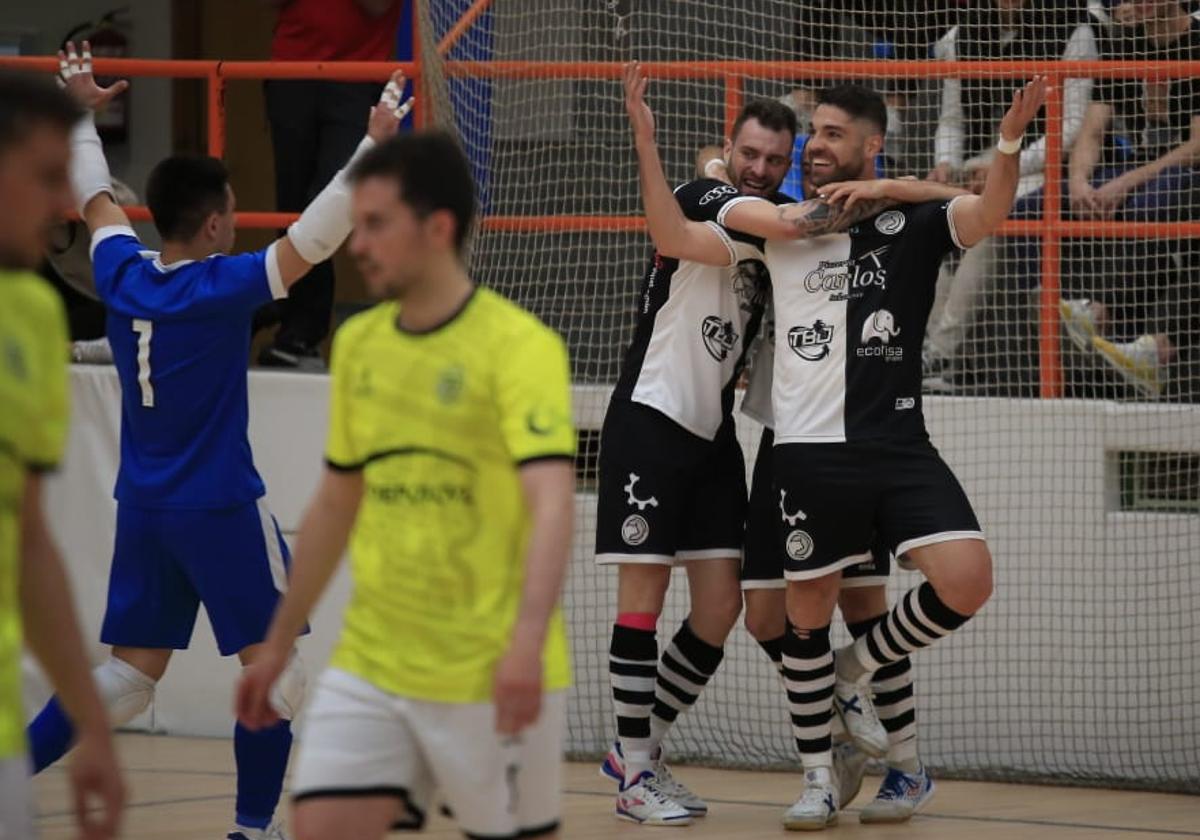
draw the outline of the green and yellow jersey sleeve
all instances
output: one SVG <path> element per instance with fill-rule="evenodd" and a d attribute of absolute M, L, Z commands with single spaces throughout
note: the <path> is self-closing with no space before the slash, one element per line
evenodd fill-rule
<path fill-rule="evenodd" d="M 514 462 L 520 464 L 547 458 L 573 458 L 575 454 L 576 436 L 572 417 L 569 361 L 564 343 L 558 335 L 538 323 L 537 328 L 523 333 L 515 343 L 512 353 L 497 372 L 496 395 L 500 418 L 500 431 Z"/>

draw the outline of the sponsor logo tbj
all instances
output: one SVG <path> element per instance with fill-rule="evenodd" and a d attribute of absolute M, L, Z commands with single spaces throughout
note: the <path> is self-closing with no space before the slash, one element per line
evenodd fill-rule
<path fill-rule="evenodd" d="M 710 355 L 719 362 L 724 361 L 735 347 L 739 337 L 738 333 L 734 329 L 733 322 L 716 316 L 709 316 L 703 319 L 701 328 L 703 340 L 706 348 Z"/>
<path fill-rule="evenodd" d="M 800 325 L 791 328 L 788 333 L 788 342 L 791 349 L 796 355 L 807 361 L 818 361 L 827 357 L 830 352 L 830 346 L 834 333 L 834 327 L 818 320 L 810 326 Z"/>

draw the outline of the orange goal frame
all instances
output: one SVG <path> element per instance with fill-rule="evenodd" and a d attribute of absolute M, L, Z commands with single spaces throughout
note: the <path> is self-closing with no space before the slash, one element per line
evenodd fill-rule
<path fill-rule="evenodd" d="M 1040 395 L 1051 399 L 1063 393 L 1059 315 L 1061 240 L 1072 238 L 1200 238 L 1200 222 L 1162 222 L 1072 221 L 1061 217 L 1061 197 L 1063 168 L 1062 125 L 1062 85 L 1067 78 L 1176 78 L 1200 75 L 1200 62 L 1008 61 L 974 62 L 922 61 L 852 61 L 806 62 L 770 61 L 650 62 L 643 64 L 651 78 L 721 81 L 724 87 L 724 120 L 727 131 L 742 105 L 744 78 L 803 79 L 840 78 L 1027 78 L 1035 74 L 1045 75 L 1051 83 L 1046 105 L 1045 181 L 1042 220 L 1007 220 L 997 233 L 1040 238 L 1042 247 L 1039 322 Z M 304 62 L 95 59 L 96 72 L 109 76 L 187 78 L 205 80 L 207 92 L 207 152 L 221 158 L 225 150 L 224 88 L 229 80 L 317 78 L 345 81 L 379 81 L 401 68 L 419 91 L 422 79 L 419 45 L 415 44 L 413 62 Z M 617 62 L 448 61 L 443 64 L 447 76 L 498 79 L 620 79 L 621 63 Z M 643 217 L 606 215 L 492 216 L 483 219 L 484 229 L 517 232 L 625 232 L 645 230 Z M 297 214 L 252 211 L 236 213 L 239 228 L 282 228 L 295 219 Z M 492 0 L 477 0 L 437 47 L 442 56 L 487 8 Z M 54 73 L 59 69 L 56 57 L 0 57 L 0 66 Z M 419 96 L 413 113 L 417 126 L 424 125 L 426 114 Z M 149 220 L 146 207 L 127 208 L 133 220 Z"/>

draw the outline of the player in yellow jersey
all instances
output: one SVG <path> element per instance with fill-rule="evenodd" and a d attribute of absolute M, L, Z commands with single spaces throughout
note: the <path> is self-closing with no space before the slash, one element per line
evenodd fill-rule
<path fill-rule="evenodd" d="M 575 432 L 572 424 L 568 358 L 561 339 L 529 313 L 470 280 L 460 254 L 474 214 L 474 190 L 466 157 L 448 134 L 426 133 L 395 138 L 366 154 L 352 172 L 355 229 L 350 246 L 372 290 L 388 300 L 347 322 L 335 337 L 331 365 L 331 414 L 324 476 L 300 528 L 289 591 L 279 606 L 260 660 L 246 671 L 237 695 L 238 716 L 246 726 L 264 726 L 275 720 L 267 697 L 309 612 L 330 579 L 349 537 L 354 587 L 339 645 L 313 696 L 293 778 L 297 840 L 380 839 L 399 818 L 420 824 L 435 786 L 467 836 L 497 838 L 558 836 L 564 694 L 570 678 L 567 642 L 559 604 L 573 522 Z"/>
<path fill-rule="evenodd" d="M 112 837 L 116 833 L 124 795 L 113 752 L 107 718 L 91 676 L 62 563 L 48 531 L 41 505 L 41 475 L 56 466 L 63 454 L 68 417 L 67 335 L 64 309 L 52 288 L 30 270 L 41 263 L 52 228 L 74 204 L 69 181 L 69 132 L 79 115 L 72 101 L 51 85 L 24 75 L 0 73 L 0 839 L 23 840 L 33 837 L 32 805 L 20 681 L 22 640 L 43 665 L 79 732 L 79 746 L 72 760 L 71 783 L 82 836 L 87 840 Z M 85 813 L 98 797 L 103 808 Z"/>

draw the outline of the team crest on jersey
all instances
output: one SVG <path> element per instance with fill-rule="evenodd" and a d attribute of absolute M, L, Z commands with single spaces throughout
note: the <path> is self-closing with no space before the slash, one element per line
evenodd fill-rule
<path fill-rule="evenodd" d="M 799 325 L 790 329 L 788 333 L 788 342 L 791 349 L 797 356 L 807 361 L 820 361 L 829 355 L 834 333 L 834 327 L 818 320 L 811 326 Z"/>
<path fill-rule="evenodd" d="M 650 532 L 650 527 L 645 518 L 637 514 L 632 514 L 625 519 L 622 525 L 621 533 L 623 541 L 629 546 L 638 546 L 645 542 Z"/>
<path fill-rule="evenodd" d="M 905 226 L 906 222 L 906 218 L 902 211 L 895 210 L 888 210 L 878 216 L 875 221 L 875 226 L 878 231 L 886 235 L 895 235 L 901 232 Z"/>
<path fill-rule="evenodd" d="M 856 355 L 861 358 L 882 358 L 886 361 L 901 361 L 903 357 L 903 347 L 890 345 L 891 339 L 899 335 L 900 331 L 891 312 L 885 309 L 880 309 L 870 314 L 864 323 L 861 337 L 863 346 L 857 348 Z"/>
<path fill-rule="evenodd" d="M 23 381 L 28 379 L 28 368 L 25 356 L 21 345 L 9 337 L 4 343 L 4 355 L 6 367 L 15 379 Z"/>
<path fill-rule="evenodd" d="M 707 316 L 702 323 L 702 336 L 706 349 L 713 358 L 719 362 L 724 362 L 732 350 L 736 347 L 739 335 L 734 329 L 733 322 L 716 316 Z"/>
<path fill-rule="evenodd" d="M 439 376 L 436 387 L 437 396 L 440 402 L 447 405 L 454 403 L 460 398 L 463 390 L 465 378 L 465 371 L 461 365 L 453 365 L 443 370 Z"/>

